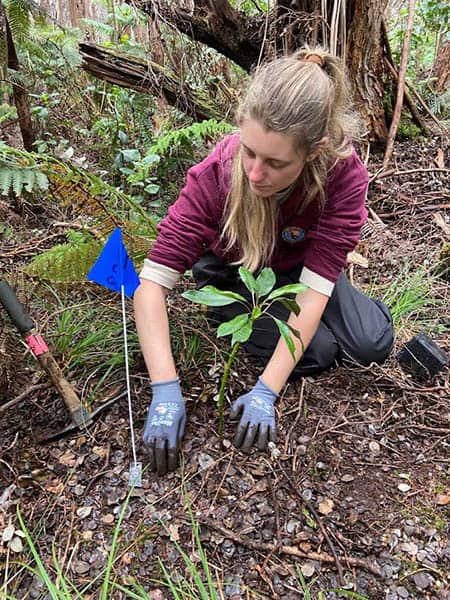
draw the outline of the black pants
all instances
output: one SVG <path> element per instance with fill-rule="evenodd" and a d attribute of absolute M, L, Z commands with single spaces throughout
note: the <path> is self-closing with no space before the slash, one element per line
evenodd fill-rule
<path fill-rule="evenodd" d="M 388 309 L 381 301 L 372 299 L 357 291 L 349 282 L 344 273 L 341 273 L 326 307 L 317 331 L 301 359 L 292 372 L 290 380 L 324 371 L 336 363 L 368 365 L 372 362 L 380 363 L 384 361 L 391 351 L 393 344 L 393 329 L 391 316 Z M 240 280 L 237 267 L 227 264 L 211 252 L 207 252 L 193 267 L 192 271 L 198 288 L 209 285 L 239 293 L 250 300 L 251 296 L 244 284 Z M 280 336 L 277 326 L 270 317 L 262 317 L 255 322 L 254 330 L 250 338 L 243 346 L 250 354 L 264 359 L 264 365 L 272 355 Z M 213 322 L 217 324 L 230 320 L 245 310 L 241 303 L 234 303 L 226 306 L 215 308 L 209 312 Z M 287 273 L 277 274 L 275 288 L 298 282 L 302 265 Z M 290 311 L 278 301 L 272 306 L 270 312 L 275 317 L 287 321 Z"/>

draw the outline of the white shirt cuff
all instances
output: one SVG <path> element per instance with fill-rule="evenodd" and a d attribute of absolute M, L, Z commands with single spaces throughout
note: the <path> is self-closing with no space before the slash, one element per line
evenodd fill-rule
<path fill-rule="evenodd" d="M 323 294 L 329 297 L 332 294 L 335 284 L 322 276 L 312 271 L 305 267 L 304 266 L 300 275 L 299 281 L 304 284 L 318 292 Z"/>
<path fill-rule="evenodd" d="M 139 275 L 140 278 L 152 281 L 169 289 L 172 290 L 181 277 L 181 273 L 172 268 L 160 264 L 146 258 L 142 269 Z"/>

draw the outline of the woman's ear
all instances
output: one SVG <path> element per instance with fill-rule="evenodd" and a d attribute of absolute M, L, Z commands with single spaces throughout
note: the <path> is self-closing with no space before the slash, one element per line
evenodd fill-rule
<path fill-rule="evenodd" d="M 312 150 L 308 155 L 306 160 L 309 162 L 315 159 L 323 150 L 328 144 L 329 142 L 329 136 L 325 136 L 318 141 Z"/>

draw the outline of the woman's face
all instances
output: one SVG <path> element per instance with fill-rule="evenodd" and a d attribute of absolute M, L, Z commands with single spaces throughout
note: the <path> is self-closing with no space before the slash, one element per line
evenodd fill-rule
<path fill-rule="evenodd" d="M 303 170 L 306 160 L 306 154 L 295 151 L 290 137 L 285 134 L 266 130 L 255 119 L 245 119 L 240 127 L 241 152 L 243 168 L 248 179 L 251 190 L 256 194 L 263 197 L 267 197 L 284 189 L 297 180 Z"/>

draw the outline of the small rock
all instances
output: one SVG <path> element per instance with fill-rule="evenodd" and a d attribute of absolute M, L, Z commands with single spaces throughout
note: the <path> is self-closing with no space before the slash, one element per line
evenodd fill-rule
<path fill-rule="evenodd" d="M 385 566 L 384 564 L 381 570 L 383 579 L 391 579 L 394 572 L 391 565 L 387 564 Z"/>
<path fill-rule="evenodd" d="M 349 474 L 345 474 L 341 479 L 342 482 L 350 482 L 354 480 L 355 479 L 353 475 Z"/>
<path fill-rule="evenodd" d="M 83 574 L 87 573 L 90 569 L 91 565 L 88 562 L 80 560 L 75 562 L 73 567 L 74 571 L 78 574 Z"/>
<path fill-rule="evenodd" d="M 399 544 L 398 548 L 402 551 L 407 553 L 412 556 L 416 555 L 418 551 L 418 545 L 412 542 L 405 542 L 400 544 Z"/>
<path fill-rule="evenodd" d="M 310 489 L 304 489 L 302 492 L 302 498 L 306 501 L 310 501 L 312 498 L 312 490 Z"/>
<path fill-rule="evenodd" d="M 300 522 L 299 521 L 295 519 L 292 519 L 288 521 L 286 525 L 286 529 L 288 533 L 292 533 L 300 526 Z"/>
<path fill-rule="evenodd" d="M 427 552 L 423 550 L 419 550 L 417 553 L 416 560 L 419 562 L 421 562 L 427 558 Z"/>
<path fill-rule="evenodd" d="M 409 593 L 407 589 L 405 587 L 401 586 L 397 588 L 396 591 L 399 597 L 403 599 L 409 598 Z"/>
<path fill-rule="evenodd" d="M 206 469 L 210 467 L 214 464 L 215 461 L 213 457 L 206 453 L 200 453 L 198 457 L 198 462 L 201 469 Z"/>
<path fill-rule="evenodd" d="M 423 590 L 424 590 L 432 586 L 434 582 L 434 580 L 428 573 L 424 572 L 417 572 L 413 577 L 414 584 L 415 584 L 418 589 Z"/>

